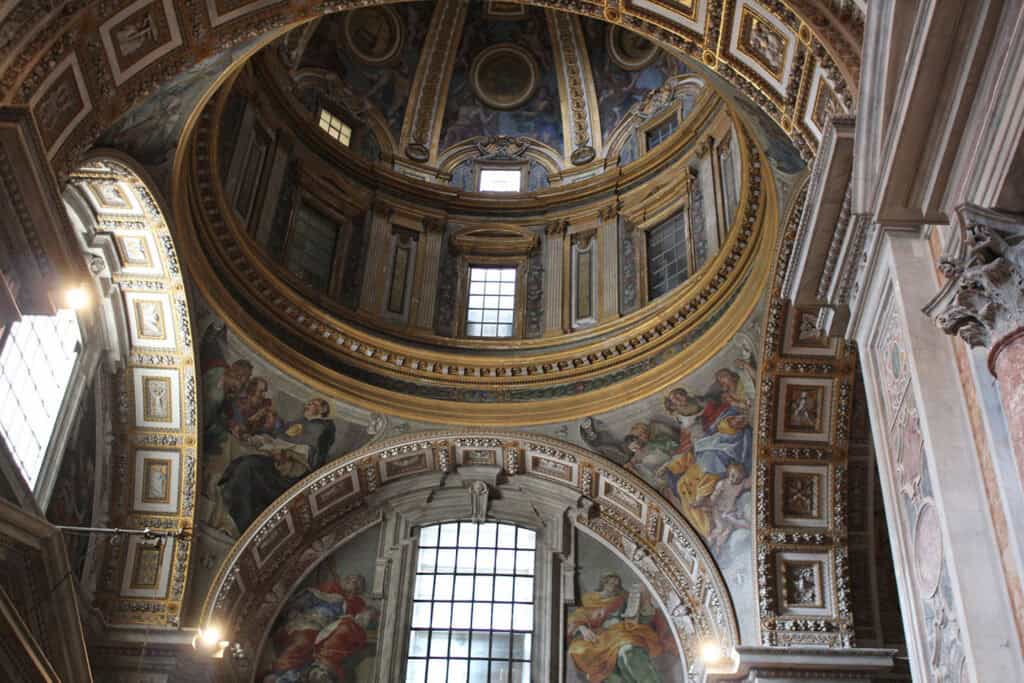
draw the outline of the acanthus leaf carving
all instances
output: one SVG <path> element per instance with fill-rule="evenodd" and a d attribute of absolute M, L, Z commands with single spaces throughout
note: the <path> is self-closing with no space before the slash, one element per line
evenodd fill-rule
<path fill-rule="evenodd" d="M 925 311 L 936 310 L 935 321 L 946 334 L 958 336 L 971 346 L 988 347 L 1024 325 L 1024 218 L 967 204 L 957 209 L 961 232 L 956 254 L 947 253 L 940 259 L 939 270 L 951 280 L 940 296 L 946 303 L 940 307 L 933 304 Z"/>

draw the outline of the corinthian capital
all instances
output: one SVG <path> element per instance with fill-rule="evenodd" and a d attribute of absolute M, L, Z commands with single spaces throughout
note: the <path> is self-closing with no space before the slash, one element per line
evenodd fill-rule
<path fill-rule="evenodd" d="M 958 336 L 971 346 L 989 347 L 1007 335 L 1024 327 L 1024 217 L 966 204 L 957 209 L 960 237 L 955 253 L 948 253 L 940 259 L 939 268 L 949 280 L 932 309 L 936 313 L 935 320 L 944 333 Z"/>

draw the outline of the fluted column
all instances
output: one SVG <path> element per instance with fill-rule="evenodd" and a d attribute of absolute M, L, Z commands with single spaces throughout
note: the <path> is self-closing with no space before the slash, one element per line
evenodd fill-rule
<path fill-rule="evenodd" d="M 436 307 L 438 279 L 445 226 L 444 222 L 436 219 L 424 218 L 425 238 L 422 242 L 420 257 L 419 255 L 422 275 L 413 294 L 413 308 L 416 312 L 415 317 L 415 326 L 425 331 L 433 331 L 434 319 Z"/>
<path fill-rule="evenodd" d="M 554 336 L 564 333 L 563 312 L 563 303 L 565 286 L 564 281 L 564 243 L 568 222 L 562 218 L 551 222 L 545 227 L 544 258 L 545 267 L 544 274 L 545 281 L 543 290 L 544 294 L 544 336 Z"/>

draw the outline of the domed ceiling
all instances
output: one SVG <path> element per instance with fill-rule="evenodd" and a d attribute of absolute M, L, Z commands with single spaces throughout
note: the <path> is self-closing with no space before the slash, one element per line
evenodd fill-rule
<path fill-rule="evenodd" d="M 333 14 L 294 32 L 281 41 L 279 53 L 297 82 L 313 73 L 339 78 L 349 108 L 382 122 L 390 139 L 377 141 L 385 151 L 390 148 L 407 160 L 435 165 L 453 148 L 468 140 L 501 136 L 530 139 L 531 144 L 547 151 L 563 167 L 581 166 L 604 157 L 617 129 L 632 109 L 669 80 L 689 72 L 685 64 L 642 37 L 616 25 L 563 12 L 504 2 L 472 2 L 456 8 L 431 2 L 411 2 Z"/>

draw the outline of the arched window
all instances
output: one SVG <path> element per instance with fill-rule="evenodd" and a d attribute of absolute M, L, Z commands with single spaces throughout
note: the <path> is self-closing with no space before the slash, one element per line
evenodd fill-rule
<path fill-rule="evenodd" d="M 473 683 L 489 681 L 517 683 L 530 681 L 535 593 L 536 531 L 507 523 L 450 522 L 422 527 L 419 532 L 406 679 L 407 683 Z"/>
<path fill-rule="evenodd" d="M 71 310 L 61 310 L 54 316 L 24 316 L 12 325 L 0 351 L 0 433 L 30 488 L 34 487 L 47 454 L 48 448 L 81 347 L 81 333 L 76 314 Z"/>

